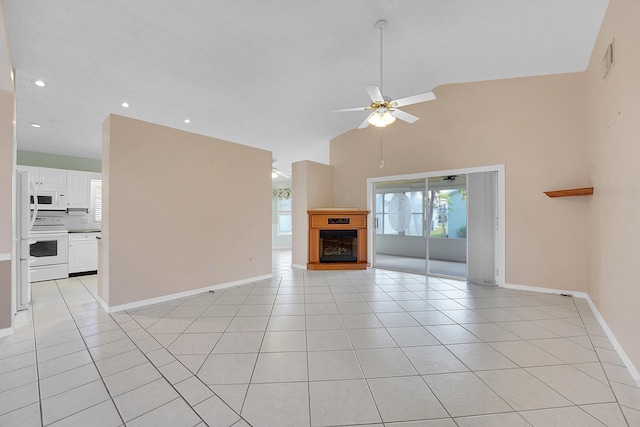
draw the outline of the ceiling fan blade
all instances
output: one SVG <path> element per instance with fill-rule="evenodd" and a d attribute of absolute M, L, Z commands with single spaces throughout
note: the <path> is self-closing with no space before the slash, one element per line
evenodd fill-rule
<path fill-rule="evenodd" d="M 434 100 L 436 99 L 434 92 L 428 92 L 423 94 L 411 96 L 399 99 L 394 101 L 394 106 L 400 107 L 413 104 Z"/>
<path fill-rule="evenodd" d="M 379 102 L 384 101 L 384 99 L 380 90 L 377 86 L 365 86 L 365 88 L 369 96 L 373 102 Z"/>
<path fill-rule="evenodd" d="M 363 111 L 367 109 L 367 107 L 355 107 L 353 108 L 349 108 L 333 110 L 330 110 L 331 113 L 342 112 L 362 111 Z"/>
<path fill-rule="evenodd" d="M 411 124 L 420 119 L 419 118 L 419 117 L 413 115 L 405 112 L 401 110 L 396 109 L 392 111 L 392 115 L 399 119 Z"/>
<path fill-rule="evenodd" d="M 375 113 L 371 113 L 371 114 L 367 116 L 367 117 L 361 124 L 358 128 L 359 129 L 363 129 L 369 126 L 369 121 L 368 123 L 369 118 Z"/>

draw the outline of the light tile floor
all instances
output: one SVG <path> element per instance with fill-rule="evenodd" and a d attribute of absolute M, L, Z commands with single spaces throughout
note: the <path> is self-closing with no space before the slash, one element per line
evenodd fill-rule
<path fill-rule="evenodd" d="M 361 426 L 374 427 L 523 426 L 640 426 L 640 392 L 584 299 L 498 288 L 382 270 L 320 272 L 292 270 L 289 251 L 274 251 L 274 279 L 109 315 L 94 300 L 97 279 L 95 275 L 33 284 L 33 309 L 19 314 L 17 333 L 0 339 L 0 426 L 256 426 Z"/>

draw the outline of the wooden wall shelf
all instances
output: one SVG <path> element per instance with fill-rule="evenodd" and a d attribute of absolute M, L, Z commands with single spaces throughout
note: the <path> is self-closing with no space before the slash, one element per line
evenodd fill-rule
<path fill-rule="evenodd" d="M 583 196 L 588 196 L 593 195 L 594 187 L 586 187 L 582 188 L 570 189 L 564 190 L 560 190 L 544 192 L 547 196 L 551 198 L 560 197 Z"/>

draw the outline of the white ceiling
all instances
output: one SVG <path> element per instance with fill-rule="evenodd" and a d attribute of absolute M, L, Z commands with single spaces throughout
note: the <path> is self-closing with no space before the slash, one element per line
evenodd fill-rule
<path fill-rule="evenodd" d="M 366 116 L 365 112 L 334 114 L 328 110 L 368 104 L 364 85 L 379 85 L 379 35 L 373 24 L 381 18 L 390 22 L 384 33 L 384 95 L 396 98 L 427 92 L 443 84 L 580 71 L 585 70 L 607 6 L 607 0 L 288 0 L 91 0 L 4 0 L 11 52 L 17 79 L 17 136 L 19 149 L 92 158 L 101 158 L 101 124 L 110 112 L 273 151 L 279 170 L 290 171 L 290 162 L 307 159 L 328 163 L 328 140 L 358 126 Z M 40 89 L 31 82 L 41 78 L 49 85 Z M 38 130 L 29 126 L 31 121 L 43 124 Z M 128 110 L 119 106 L 124 100 L 132 104 Z"/>

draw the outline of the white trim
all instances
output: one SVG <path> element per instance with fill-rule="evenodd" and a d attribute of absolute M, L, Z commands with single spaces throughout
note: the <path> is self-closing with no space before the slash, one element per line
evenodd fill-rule
<path fill-rule="evenodd" d="M 307 266 L 305 265 L 295 264 L 291 264 L 291 267 L 298 269 L 306 270 L 307 268 Z"/>
<path fill-rule="evenodd" d="M 182 292 L 162 296 L 120 305 L 116 306 L 109 306 L 102 300 L 98 298 L 100 305 L 109 313 L 113 313 L 125 310 L 133 309 L 146 306 L 146 305 L 157 304 L 180 298 L 183 298 L 195 295 L 209 291 L 219 290 L 255 282 L 272 278 L 273 274 L 264 275 L 221 284 Z"/>
<path fill-rule="evenodd" d="M 621 359 L 629 371 L 630 374 L 640 388 L 640 374 L 619 343 L 611 330 L 608 326 L 604 319 L 599 312 L 597 308 L 589 296 L 587 295 L 586 299 L 592 310 L 597 319 L 607 335 L 618 355 Z"/>
<path fill-rule="evenodd" d="M 548 288 L 533 286 L 526 285 L 510 284 L 505 283 L 502 287 L 510 289 L 543 293 L 562 295 L 567 295 L 580 298 L 587 299 L 589 294 L 582 292 L 578 292 L 574 291 L 564 290 Z"/>
<path fill-rule="evenodd" d="M 624 363 L 632 377 L 640 388 L 640 374 L 620 345 L 612 331 L 608 326 L 588 294 L 584 292 L 578 292 L 546 288 L 532 286 L 511 284 L 505 284 L 504 287 L 509 289 L 520 290 L 561 295 L 568 295 L 586 300 L 599 323 L 603 329 L 618 355 Z"/>
<path fill-rule="evenodd" d="M 0 253 L 0 261 L 10 261 L 12 258 L 12 254 L 10 253 Z"/>
<path fill-rule="evenodd" d="M 3 337 L 11 335 L 15 332 L 14 331 L 13 327 L 9 327 L 9 328 L 0 329 L 0 338 Z"/>

